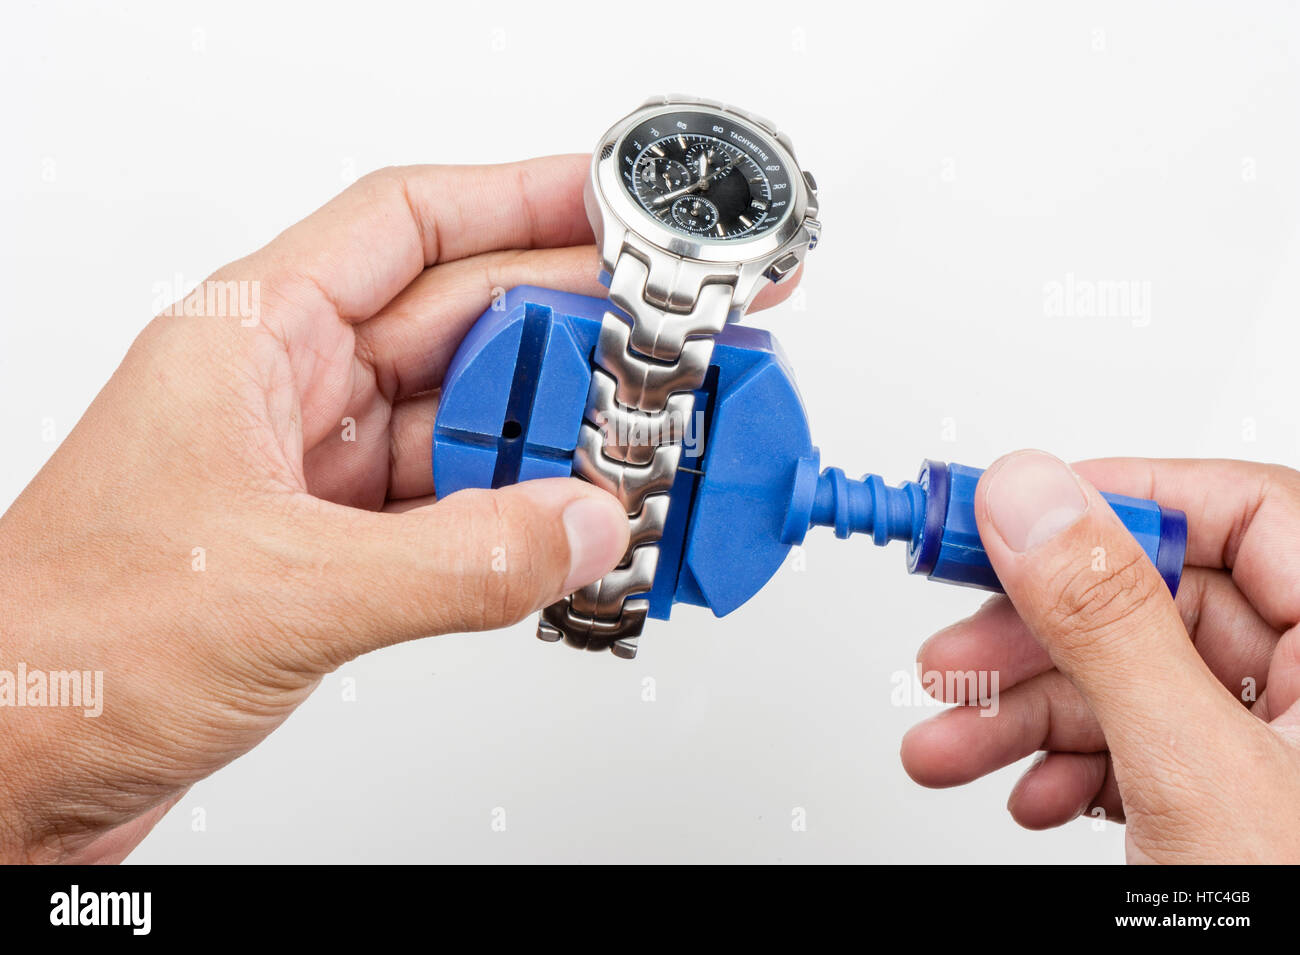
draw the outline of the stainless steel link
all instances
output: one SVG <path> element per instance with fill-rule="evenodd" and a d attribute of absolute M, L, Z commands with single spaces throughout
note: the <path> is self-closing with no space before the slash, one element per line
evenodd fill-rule
<path fill-rule="evenodd" d="M 614 304 L 634 319 L 627 345 L 636 352 L 664 362 L 675 362 L 680 358 L 687 338 L 705 335 L 717 335 L 724 327 L 734 291 L 732 286 L 719 283 L 707 284 L 700 288 L 689 312 L 673 312 L 658 307 L 645 300 L 650 276 L 650 268 L 636 256 L 625 254 L 620 260 L 612 276 L 609 297 Z"/>
<path fill-rule="evenodd" d="M 647 592 L 652 585 L 657 565 L 658 547 L 653 542 L 633 549 L 631 558 L 627 564 L 612 571 L 599 580 L 576 591 L 571 597 L 571 606 L 574 611 L 588 617 L 615 617 L 621 612 L 624 601 L 630 595 Z"/>
<path fill-rule="evenodd" d="M 632 464 L 643 465 L 649 463 L 658 444 L 679 442 L 689 425 L 694 403 L 691 395 L 680 393 L 668 396 L 664 410 L 651 413 L 637 411 L 617 402 L 617 381 L 601 368 L 594 368 L 586 406 L 586 419 L 602 431 L 603 451 L 606 456 Z"/>
<path fill-rule="evenodd" d="M 562 639 L 575 648 L 597 650 L 609 649 L 616 655 L 628 659 L 635 658 L 638 640 L 648 612 L 649 602 L 645 599 L 635 599 L 626 601 L 620 614 L 611 620 L 586 617 L 574 612 L 567 598 L 544 609 L 538 627 L 538 638 L 548 642 L 557 642 Z"/>
<path fill-rule="evenodd" d="M 595 363 L 606 371 L 616 380 L 616 401 L 640 411 L 653 413 L 665 410 L 670 394 L 693 391 L 702 384 L 711 358 L 713 343 L 711 339 L 696 339 L 684 343 L 677 361 L 661 362 L 636 354 L 631 347 L 631 329 L 625 321 L 610 311 L 604 316 L 594 356 Z"/>
<path fill-rule="evenodd" d="M 600 430 L 585 421 L 580 428 L 577 447 L 574 454 L 574 472 L 617 497 L 629 515 L 638 513 L 648 495 L 668 492 L 675 477 L 681 449 L 679 445 L 662 445 L 654 448 L 650 464 L 635 465 L 608 457 L 603 452 L 603 441 Z"/>

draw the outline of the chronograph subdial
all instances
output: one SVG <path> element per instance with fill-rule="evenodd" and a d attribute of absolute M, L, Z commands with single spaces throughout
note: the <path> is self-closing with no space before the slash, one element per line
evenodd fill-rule
<path fill-rule="evenodd" d="M 637 178 L 639 190 L 645 196 L 661 196 L 680 190 L 691 182 L 692 178 L 686 166 L 681 162 L 673 159 L 650 154 L 643 157 L 637 166 Z"/>
<path fill-rule="evenodd" d="M 708 199 L 695 195 L 685 195 L 676 199 L 671 206 L 671 215 L 674 222 L 681 228 L 693 233 L 700 234 L 716 230 L 719 224 L 719 212 L 717 207 Z"/>
<path fill-rule="evenodd" d="M 700 191 L 706 191 L 713 182 L 729 174 L 733 171 L 737 156 L 733 151 L 715 142 L 706 142 L 695 143 L 686 153 L 686 164 L 695 178 L 700 184 Z"/>

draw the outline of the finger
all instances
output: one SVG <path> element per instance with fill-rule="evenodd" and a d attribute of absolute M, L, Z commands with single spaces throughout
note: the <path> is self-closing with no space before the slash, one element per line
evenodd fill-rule
<path fill-rule="evenodd" d="M 1279 466 L 1227 460 L 1160 460 L 1115 458 L 1081 462 L 1075 470 L 1097 486 L 1111 492 L 1150 499 L 1185 512 L 1188 519 L 1187 563 L 1231 570 L 1237 585 L 1274 630 L 1282 631 L 1300 622 L 1300 538 L 1292 530 L 1300 520 L 1300 474 Z"/>
<path fill-rule="evenodd" d="M 291 634 L 312 634 L 269 649 L 281 652 L 277 665 L 327 672 L 355 656 L 395 642 L 433 634 L 487 630 L 509 625 L 608 572 L 622 556 L 628 544 L 628 519 L 616 498 L 582 481 L 568 478 L 529 481 L 498 490 L 464 490 L 429 506 L 400 513 L 375 513 L 344 508 L 302 494 L 291 530 L 297 544 L 288 570 L 280 574 L 278 626 Z"/>
<path fill-rule="evenodd" d="M 1296 743 L 1300 745 L 1300 627 L 1295 627 L 1283 634 L 1278 643 L 1270 664 L 1267 685 L 1267 696 L 1260 694 L 1260 716 L 1273 724 L 1275 729 L 1282 731 Z"/>
<path fill-rule="evenodd" d="M 1160 574 L 1099 493 L 1059 460 L 1041 452 L 1027 451 L 1005 456 L 984 474 L 977 487 L 975 509 L 982 541 L 994 569 L 1022 619 L 1047 650 L 1054 664 L 1076 684 L 1101 724 L 1119 776 L 1165 767 L 1170 778 L 1178 773 L 1179 761 L 1204 755 L 1205 733 L 1222 732 L 1249 718 L 1220 685 L 1193 647 Z"/>
<path fill-rule="evenodd" d="M 599 264 L 594 245 L 570 248 L 486 253 L 425 271 L 374 317 L 356 328 L 358 354 L 372 370 L 379 390 L 392 402 L 439 386 L 454 353 L 474 322 L 489 308 L 500 291 L 522 285 L 532 285 L 579 294 L 604 296 L 605 290 L 598 280 Z"/>
<path fill-rule="evenodd" d="M 425 271 L 372 318 L 357 327 L 357 351 L 371 367 L 380 390 L 392 402 L 439 386 L 455 351 L 470 328 L 502 291 L 526 285 L 604 298 L 608 292 L 599 281 L 600 264 L 594 245 L 569 248 L 485 253 Z M 751 312 L 781 303 L 795 290 L 803 269 L 791 280 L 778 286 L 766 282 L 755 300 Z"/>
<path fill-rule="evenodd" d="M 450 166 L 422 165 L 381 169 L 362 178 L 334 199 L 240 263 L 241 270 L 260 277 L 276 296 L 317 302 L 347 323 L 368 319 L 429 266 L 497 249 L 524 249 L 584 245 L 593 240 L 581 197 L 590 156 L 564 155 L 498 165 Z"/>
<path fill-rule="evenodd" d="M 1039 830 L 1060 826 L 1084 814 L 1090 807 L 1102 789 L 1107 774 L 1108 756 L 1104 753 L 1078 753 L 1048 752 L 1028 769 L 1010 793 L 1007 804 L 1008 810 L 1017 823 L 1028 829 Z"/>
<path fill-rule="evenodd" d="M 1175 602 L 1197 652 L 1220 683 L 1239 701 L 1246 704 L 1262 693 L 1268 682 L 1270 667 L 1279 638 L 1277 631 L 1263 619 L 1227 572 L 1193 567 L 1185 569 Z"/>
<path fill-rule="evenodd" d="M 328 434 L 304 455 L 304 469 L 308 490 L 315 496 L 331 502 L 377 511 L 391 501 L 430 496 L 434 493 L 431 458 L 433 427 L 439 399 L 438 392 L 430 392 L 399 402 L 390 409 L 386 401 L 372 393 L 366 408 L 351 408 L 337 434 Z"/>
<path fill-rule="evenodd" d="M 418 436 L 408 432 L 415 419 L 406 419 L 407 432 L 389 434 L 394 403 L 436 387 L 463 334 L 490 302 L 492 289 L 506 281 L 512 285 L 548 282 L 565 291 L 591 291 L 600 287 L 594 278 L 594 247 L 484 253 L 427 271 L 382 312 L 386 321 L 372 320 L 356 327 L 353 348 L 356 354 L 341 417 L 344 421 L 304 419 L 304 472 L 310 492 L 323 499 L 355 507 L 378 509 L 394 493 L 391 486 L 397 453 L 403 453 Z M 421 468 L 404 456 L 400 477 L 421 480 L 422 469 L 432 491 L 428 448 Z M 419 486 L 402 497 L 424 493 Z M 431 447 L 432 415 L 428 420 Z"/>
<path fill-rule="evenodd" d="M 923 674 L 937 674 L 939 678 L 922 679 L 923 686 L 939 692 L 938 699 L 950 703 L 963 702 L 948 698 L 943 692 L 949 681 L 942 679 L 942 674 L 968 671 L 998 673 L 1000 687 L 1004 691 L 1053 667 L 1045 650 L 1031 635 L 1008 598 L 998 595 L 988 600 L 971 616 L 939 631 L 924 642 L 918 651 L 918 669 Z"/>
<path fill-rule="evenodd" d="M 373 510 L 381 507 L 387 495 L 391 416 L 392 410 L 388 402 L 366 383 L 363 375 L 353 374 L 351 383 L 352 393 L 339 420 L 309 424 L 315 440 L 305 450 L 303 456 L 303 473 L 308 491 L 316 497 L 347 506 Z"/>
<path fill-rule="evenodd" d="M 1126 820 L 1126 813 L 1114 769 L 1113 759 L 1107 753 L 1105 779 L 1100 790 L 1088 807 L 1087 814 L 1094 819 L 1099 817 L 1108 821 L 1123 824 Z"/>
<path fill-rule="evenodd" d="M 423 496 L 396 500 L 386 503 L 382 509 L 386 513 L 400 514 L 436 503 L 436 495 L 431 494 Z"/>
<path fill-rule="evenodd" d="M 390 471 L 388 485 L 388 501 L 425 497 L 434 494 L 432 459 L 433 428 L 440 395 L 436 392 L 429 392 L 400 402 L 394 406 L 390 426 Z"/>
<path fill-rule="evenodd" d="M 1185 570 L 1175 603 L 1197 651 L 1221 683 L 1239 697 L 1245 687 L 1261 694 L 1268 681 L 1269 667 L 1279 635 L 1263 620 L 1225 572 L 1190 566 Z M 938 674 L 938 678 L 921 680 L 926 688 L 942 692 L 949 683 L 941 675 L 956 672 L 997 672 L 1003 691 L 1052 668 L 1051 658 L 1004 595 L 989 599 L 973 616 L 940 631 L 924 643 L 918 653 L 918 664 L 923 674 Z M 939 695 L 944 702 L 962 702 Z"/>
<path fill-rule="evenodd" d="M 1018 761 L 1041 749 L 1077 752 L 1093 752 L 1105 749 L 1106 739 L 1082 696 L 1061 673 L 1052 670 L 1008 691 L 998 693 L 990 706 L 958 706 L 913 727 L 903 738 L 901 754 L 905 770 L 916 782 L 928 787 L 960 786 Z"/>

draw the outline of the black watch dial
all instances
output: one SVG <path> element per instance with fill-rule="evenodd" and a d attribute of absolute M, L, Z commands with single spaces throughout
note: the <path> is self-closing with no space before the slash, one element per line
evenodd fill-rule
<path fill-rule="evenodd" d="M 766 136 L 722 113 L 686 110 L 653 116 L 628 133 L 619 146 L 623 182 L 636 203 L 650 216 L 668 228 L 693 238 L 723 241 L 750 238 L 770 231 L 787 216 L 792 202 L 791 172 Z"/>

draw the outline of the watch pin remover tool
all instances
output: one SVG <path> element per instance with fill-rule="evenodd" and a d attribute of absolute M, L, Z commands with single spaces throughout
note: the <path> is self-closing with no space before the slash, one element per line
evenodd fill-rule
<path fill-rule="evenodd" d="M 645 593 L 649 617 L 667 620 L 675 602 L 706 606 L 717 616 L 727 615 L 756 594 L 813 526 L 831 527 L 838 538 L 864 534 L 880 547 L 893 540 L 906 543 L 907 571 L 935 580 L 992 591 L 1002 589 L 981 544 L 974 513 L 974 496 L 981 469 L 926 460 L 916 480 L 891 487 L 873 473 L 855 481 L 838 468 L 822 469 L 793 375 L 775 339 L 766 330 L 728 323 L 716 339 L 708 372 L 695 398 L 691 420 L 677 423 L 681 458 L 667 498 L 667 513 L 652 584 Z M 494 488 L 529 479 L 571 475 L 581 448 L 580 425 L 590 415 L 591 357 L 609 301 L 522 285 L 503 295 L 480 317 L 459 348 L 444 381 L 433 436 L 433 472 L 438 498 L 467 487 Z M 1187 527 L 1184 513 L 1148 500 L 1102 494 L 1176 594 L 1186 551 Z M 637 643 L 590 641 L 585 646 L 634 657 Z M 538 636 L 556 638 L 541 626 Z"/>

